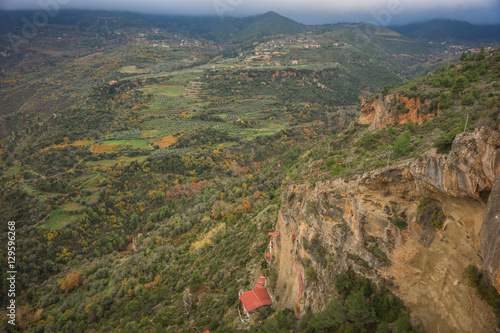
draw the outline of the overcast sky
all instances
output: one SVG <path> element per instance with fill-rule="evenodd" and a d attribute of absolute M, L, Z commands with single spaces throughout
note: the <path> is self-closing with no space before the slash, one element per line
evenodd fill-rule
<path fill-rule="evenodd" d="M 447 18 L 463 20 L 478 24 L 500 23 L 500 0 L 175 0 L 29 0 L 0 0 L 0 9 L 43 9 L 45 4 L 55 4 L 65 9 L 91 9 L 124 10 L 147 13 L 220 16 L 224 17 L 233 16 L 238 17 L 261 14 L 271 10 L 304 24 L 318 24 L 357 21 L 362 21 L 382 25 L 402 24 L 436 18 Z"/>

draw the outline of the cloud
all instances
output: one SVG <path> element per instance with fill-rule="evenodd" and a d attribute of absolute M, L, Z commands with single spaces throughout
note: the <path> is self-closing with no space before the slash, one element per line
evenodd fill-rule
<path fill-rule="evenodd" d="M 498 0 L 353 0 L 245 0 L 185 0 L 179 1 L 163 0 L 31 0 L 1 0 L 0 9 L 42 9 L 45 4 L 59 5 L 61 8 L 78 9 L 126 10 L 147 13 L 195 15 L 205 15 L 244 16 L 260 14 L 272 10 L 291 18 L 308 24 L 319 23 L 331 23 L 341 21 L 364 21 L 385 25 L 420 17 L 426 18 L 443 17 L 467 19 L 470 15 L 470 21 L 480 20 L 476 23 L 483 23 L 500 22 L 500 11 Z M 486 20 L 479 19 L 481 15 L 485 16 Z"/>

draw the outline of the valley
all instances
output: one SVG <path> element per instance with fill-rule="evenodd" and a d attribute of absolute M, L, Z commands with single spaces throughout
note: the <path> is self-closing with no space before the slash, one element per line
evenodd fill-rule
<path fill-rule="evenodd" d="M 451 54 L 450 49 L 431 47 L 422 32 L 415 40 L 389 29 L 360 23 L 305 26 L 272 12 L 253 17 L 225 20 L 77 10 L 60 13 L 26 42 L 13 47 L 8 33 L 22 35 L 21 12 L 1 12 L 0 39 L 0 153 L 1 215 L 17 224 L 17 327 L 8 326 L 5 314 L 1 329 L 10 332 L 231 332 L 241 330 L 253 332 L 464 332 L 497 330 L 499 310 L 498 250 L 495 219 L 499 163 L 500 56 L 497 39 L 486 39 L 483 49 L 469 40 L 445 39 L 463 52 Z M 273 307 L 264 307 L 242 322 L 240 293 L 255 288 L 260 272 L 266 277 L 263 285 L 273 298 Z M 0 262 L 6 267 L 7 233 L 2 234 Z M 9 300 L 2 286 L 3 303 Z"/>

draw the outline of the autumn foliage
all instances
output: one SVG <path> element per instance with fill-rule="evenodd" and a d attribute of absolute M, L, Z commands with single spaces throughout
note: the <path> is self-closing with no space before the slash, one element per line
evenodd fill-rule
<path fill-rule="evenodd" d="M 67 146 L 84 146 L 89 144 L 92 142 L 89 140 L 77 140 L 72 143 L 71 144 L 68 138 L 64 138 L 64 143 L 58 144 L 54 144 L 50 146 L 43 149 L 42 150 L 42 151 L 46 151 L 50 149 L 61 148 L 63 148 Z"/>
<path fill-rule="evenodd" d="M 112 144 L 114 145 L 92 145 L 91 147 L 91 151 L 94 152 L 106 152 L 114 150 L 118 148 L 120 146 L 116 144 Z"/>
<path fill-rule="evenodd" d="M 207 180 L 196 181 L 196 178 L 192 182 L 188 182 L 182 185 L 178 184 L 166 191 L 166 197 L 167 201 L 170 200 L 178 201 L 181 197 L 189 197 L 195 194 L 208 184 Z"/>
<path fill-rule="evenodd" d="M 78 288 L 80 284 L 81 280 L 79 271 L 72 271 L 72 272 L 68 274 L 66 278 L 61 285 L 61 289 L 68 293 L 73 290 Z"/>
<path fill-rule="evenodd" d="M 154 141 L 153 144 L 159 146 L 159 148 L 165 148 L 170 146 L 176 142 L 177 140 L 177 138 L 172 135 L 168 135 L 170 136 L 164 137 L 160 140 Z"/>

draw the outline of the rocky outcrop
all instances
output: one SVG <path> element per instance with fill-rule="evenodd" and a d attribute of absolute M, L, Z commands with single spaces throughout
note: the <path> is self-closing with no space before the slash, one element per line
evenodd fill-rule
<path fill-rule="evenodd" d="M 322 311 L 331 296 L 337 295 L 333 285 L 334 277 L 350 268 L 381 286 L 387 287 L 402 299 L 411 311 L 413 319 L 429 332 L 494 332 L 496 322 L 490 307 L 476 295 L 463 276 L 463 270 L 468 265 L 484 266 L 498 288 L 500 280 L 500 231 L 499 214 L 500 133 L 485 127 L 472 133 L 458 135 L 448 156 L 437 154 L 435 150 L 428 151 L 421 159 L 394 167 L 371 171 L 349 180 L 337 178 L 310 185 L 291 185 L 282 193 L 282 204 L 278 218 L 273 266 L 277 270 L 278 276 L 274 294 L 279 296 L 277 308 L 288 307 L 302 309 L 307 306 L 314 311 Z M 418 206 L 424 196 L 443 212 L 443 228 L 436 230 L 426 222 L 419 223 L 416 218 Z M 314 241 L 326 251 L 317 251 L 311 245 Z M 299 281 L 303 278 L 303 290 L 301 294 Z M 317 253 L 327 253 L 319 258 Z"/>
<path fill-rule="evenodd" d="M 483 271 L 487 273 L 487 275 L 492 282 L 496 289 L 500 292 L 500 179 L 497 179 L 493 187 L 489 198 L 484 221 L 481 231 L 481 251 L 483 258 Z"/>
<path fill-rule="evenodd" d="M 422 104 L 418 98 L 410 98 L 396 94 L 391 94 L 368 101 L 362 99 L 361 115 L 359 119 L 359 123 L 364 124 L 370 124 L 369 130 L 376 131 L 391 125 L 405 124 L 411 120 L 414 124 L 420 124 L 433 117 L 438 116 L 439 111 L 429 111 L 429 103 L 426 99 Z M 402 110 L 397 110 L 398 104 L 406 109 Z M 426 110 L 425 114 L 422 110 Z"/>

